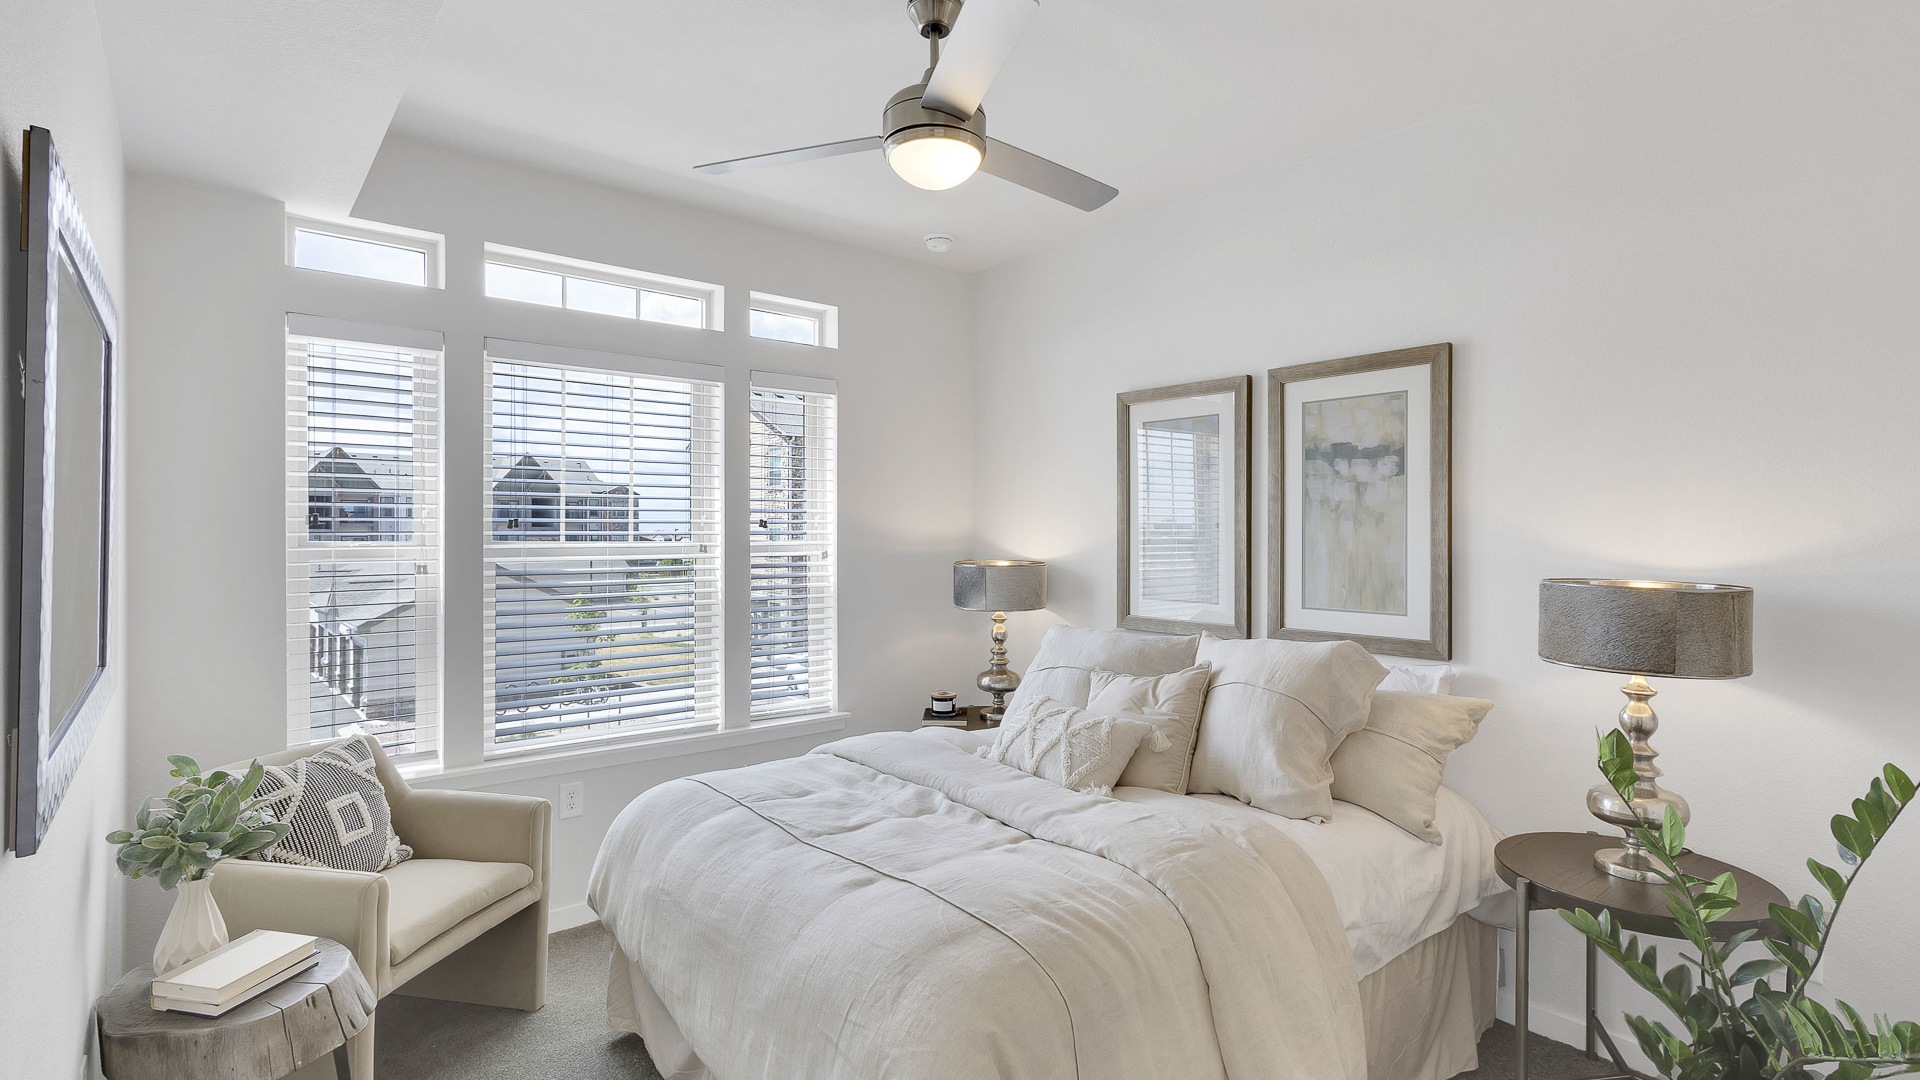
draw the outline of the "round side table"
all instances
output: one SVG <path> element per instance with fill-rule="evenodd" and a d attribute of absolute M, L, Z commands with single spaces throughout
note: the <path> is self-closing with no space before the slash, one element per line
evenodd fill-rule
<path fill-rule="evenodd" d="M 1527 1080 L 1530 915 L 1536 909 L 1579 909 L 1596 915 L 1608 911 L 1626 932 L 1652 936 L 1681 937 L 1678 926 L 1668 913 L 1664 885 L 1639 883 L 1607 874 L 1594 863 L 1595 851 L 1620 844 L 1619 834 L 1579 833 L 1529 833 L 1508 837 L 1496 846 L 1497 872 L 1516 892 L 1514 1079 Z M 1714 938 L 1722 941 L 1748 928 L 1770 937 L 1779 934 L 1769 915 L 1769 904 L 1791 905 L 1779 887 L 1748 871 L 1690 851 L 1679 858 L 1683 870 L 1707 879 L 1731 870 L 1736 882 L 1740 906 L 1709 925 Z M 1594 1080 L 1634 1080 L 1596 1012 L 1597 946 L 1586 940 L 1586 1053 L 1598 1060 L 1597 1042 L 1603 1042 L 1619 1075 Z"/>
<path fill-rule="evenodd" d="M 96 1006 L 102 1073 L 110 1080 L 276 1080 L 331 1052 L 339 1080 L 349 1080 L 347 1042 L 368 1026 L 377 1000 L 345 946 L 327 939 L 318 940 L 319 962 L 307 970 L 216 1018 L 153 1010 L 149 999 L 154 972 L 146 966 L 128 972 Z"/>

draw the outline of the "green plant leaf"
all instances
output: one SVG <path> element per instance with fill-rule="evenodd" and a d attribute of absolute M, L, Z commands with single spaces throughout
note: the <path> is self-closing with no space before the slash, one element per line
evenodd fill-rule
<path fill-rule="evenodd" d="M 1845 815 L 1835 815 L 1831 822 L 1831 831 L 1844 853 L 1852 856 L 1852 861 L 1863 860 L 1871 853 L 1874 843 L 1871 833 L 1857 821 Z"/>
<path fill-rule="evenodd" d="M 169 755 L 167 760 L 174 767 L 170 775 L 178 777 L 190 777 L 199 775 L 199 766 L 193 758 L 182 755 Z"/>
<path fill-rule="evenodd" d="M 1765 942 L 1767 949 L 1801 980 L 1811 977 L 1812 961 L 1797 942 L 1769 938 Z"/>
<path fill-rule="evenodd" d="M 1846 892 L 1846 883 L 1844 877 L 1836 870 L 1810 858 L 1807 863 L 1809 871 L 1816 880 L 1828 893 L 1831 900 L 1837 905 L 1844 897 Z"/>
<path fill-rule="evenodd" d="M 1890 816 L 1884 809 L 1869 798 L 1854 799 L 1852 806 L 1855 819 L 1870 832 L 1872 839 L 1877 840 L 1885 835 L 1891 823 Z"/>
<path fill-rule="evenodd" d="M 1782 963 L 1776 960 L 1756 959 L 1743 963 L 1732 975 L 1730 980 L 1733 986 L 1737 987 L 1749 984 L 1782 969 Z"/>
<path fill-rule="evenodd" d="M 1903 805 L 1912 801 L 1916 792 L 1915 784 L 1905 773 L 1892 763 L 1884 765 L 1883 774 L 1889 793 Z"/>
<path fill-rule="evenodd" d="M 1693 982 L 1691 969 L 1683 965 L 1670 969 L 1663 978 L 1664 985 L 1675 1002 L 1684 1003 L 1693 996 Z M 1683 1009 L 1670 1004 L 1670 1008 L 1684 1017 Z"/>
<path fill-rule="evenodd" d="M 1804 913 L 1796 909 L 1777 904 L 1769 904 L 1769 912 L 1775 924 L 1793 939 L 1814 952 L 1818 952 L 1820 948 L 1820 937 L 1810 918 Z"/>
<path fill-rule="evenodd" d="M 1625 733 L 1616 728 L 1601 734 L 1598 739 L 1598 762 L 1600 770 L 1610 787 L 1628 799 L 1637 781 L 1631 744 Z"/>
<path fill-rule="evenodd" d="M 1723 964 L 1730 959 L 1734 952 L 1751 940 L 1758 934 L 1756 929 L 1748 929 L 1737 932 L 1720 945 L 1717 957 Z"/>
<path fill-rule="evenodd" d="M 130 831 L 124 830 L 117 830 L 108 834 L 105 839 L 107 843 L 115 845 L 123 845 L 132 841 L 133 835 Z"/>
<path fill-rule="evenodd" d="M 1665 810 L 1659 833 L 1660 846 L 1669 856 L 1677 858 L 1685 849 L 1685 823 L 1674 806 L 1668 805 Z"/>

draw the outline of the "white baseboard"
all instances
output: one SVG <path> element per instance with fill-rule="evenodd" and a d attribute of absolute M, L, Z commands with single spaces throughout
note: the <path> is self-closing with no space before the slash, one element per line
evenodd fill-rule
<path fill-rule="evenodd" d="M 598 918 L 587 903 L 582 902 L 549 909 L 549 934 L 572 929 L 595 922 Z"/>

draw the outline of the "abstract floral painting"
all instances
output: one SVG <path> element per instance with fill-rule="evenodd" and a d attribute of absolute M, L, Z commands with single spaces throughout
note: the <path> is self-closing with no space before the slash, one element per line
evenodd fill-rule
<path fill-rule="evenodd" d="M 1398 391 L 1302 403 L 1302 605 L 1313 609 L 1406 615 L 1408 599 L 1407 393 Z"/>

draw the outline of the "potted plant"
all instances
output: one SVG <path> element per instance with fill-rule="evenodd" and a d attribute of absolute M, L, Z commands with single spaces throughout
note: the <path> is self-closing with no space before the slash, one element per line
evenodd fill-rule
<path fill-rule="evenodd" d="M 1685 873 L 1678 860 L 1684 850 L 1685 826 L 1671 806 L 1660 823 L 1643 822 L 1637 834 L 1659 866 L 1672 918 L 1697 953 L 1661 974 L 1656 949 L 1624 935 L 1611 915 L 1562 910 L 1560 914 L 1680 1020 L 1683 1031 L 1632 1014 L 1625 1017 L 1641 1048 L 1663 1076 L 1677 1080 L 1861 1080 L 1920 1071 L 1920 1024 L 1875 1016 L 1870 1021 L 1844 1000 L 1829 1008 L 1807 995 L 1807 981 L 1822 959 L 1848 892 L 1878 843 L 1915 797 L 1915 783 L 1890 763 L 1847 813 L 1831 819 L 1845 873 L 1811 858 L 1806 864 L 1828 899 L 1806 895 L 1792 908 L 1771 904 L 1770 915 L 1780 934 L 1763 940 L 1771 956 L 1733 964 L 1734 953 L 1757 935 L 1749 929 L 1716 942 L 1710 924 L 1739 906 L 1735 882 L 1730 872 L 1710 880 Z M 1632 748 L 1625 734 L 1615 729 L 1600 740 L 1599 765 L 1609 784 L 1630 802 L 1636 780 Z M 1775 988 L 1771 978 L 1784 973 L 1783 987 Z"/>
<path fill-rule="evenodd" d="M 163 889 L 178 889 L 174 905 L 156 946 L 152 965 L 158 978 L 228 942 L 226 926 L 211 895 L 209 875 L 221 861 L 265 851 L 284 838 L 290 826 L 276 821 L 253 797 L 265 771 L 257 760 L 242 777 L 218 770 L 204 776 L 194 758 L 170 755 L 171 775 L 180 781 L 164 796 L 144 800 L 132 829 L 108 833 L 106 841 L 117 846 L 116 866 L 131 878 L 156 877 Z"/>

